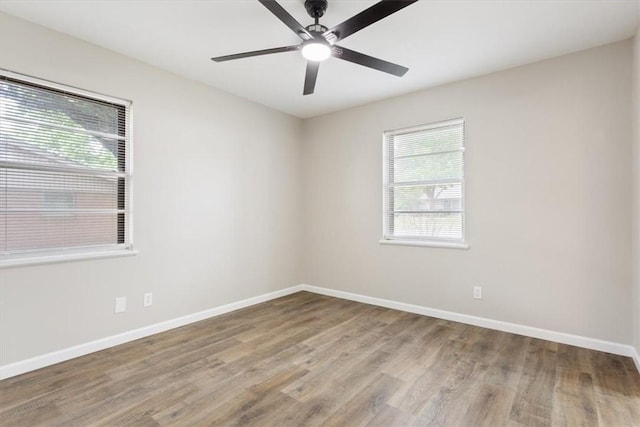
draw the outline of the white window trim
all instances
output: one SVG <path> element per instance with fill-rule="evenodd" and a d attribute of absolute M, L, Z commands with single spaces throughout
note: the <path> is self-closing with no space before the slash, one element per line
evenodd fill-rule
<path fill-rule="evenodd" d="M 83 260 L 119 257 L 136 255 L 140 252 L 134 249 L 133 219 L 134 215 L 133 194 L 134 175 L 133 166 L 133 117 L 131 113 L 133 102 L 127 99 L 113 97 L 108 95 L 79 88 L 7 70 L 0 68 L 0 75 L 34 84 L 69 93 L 125 106 L 128 111 L 125 142 L 127 155 L 125 155 L 127 183 L 126 194 L 127 214 L 127 225 L 128 241 L 126 245 L 102 247 L 87 247 L 81 248 L 32 251 L 21 254 L 6 255 L 0 258 L 0 269 L 15 267 Z"/>
<path fill-rule="evenodd" d="M 388 188 L 389 184 L 388 135 L 397 135 L 432 129 L 457 124 L 462 124 L 463 138 L 463 146 L 461 150 L 464 156 L 466 149 L 466 129 L 464 117 L 461 117 L 452 119 L 421 125 L 387 131 L 383 132 L 382 143 L 383 182 L 382 189 L 382 237 L 378 243 L 388 245 L 396 245 L 439 248 L 454 249 L 469 249 L 470 246 L 466 240 L 466 218 L 467 214 L 466 203 L 466 168 L 463 161 L 463 173 L 460 179 L 462 186 L 462 241 L 431 240 L 427 238 L 413 237 L 400 237 L 387 235 L 388 223 Z"/>
<path fill-rule="evenodd" d="M 455 249 L 469 249 L 471 245 L 464 243 L 452 243 L 432 241 L 422 240 L 414 240 L 386 239 L 379 240 L 379 244 L 394 245 L 412 246 L 423 247 L 442 248 Z"/>
<path fill-rule="evenodd" d="M 125 248 L 118 250 L 97 250 L 89 251 L 85 250 L 72 253 L 51 252 L 46 254 L 36 256 L 32 253 L 28 256 L 4 259 L 0 263 L 0 269 L 15 267 L 57 263 L 72 261 L 119 257 L 138 255 L 139 251 L 129 248 Z"/>

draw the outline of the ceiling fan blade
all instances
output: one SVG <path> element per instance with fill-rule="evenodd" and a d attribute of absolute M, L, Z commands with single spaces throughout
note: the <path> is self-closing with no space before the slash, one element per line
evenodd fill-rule
<path fill-rule="evenodd" d="M 298 35 L 301 39 L 305 40 L 309 40 L 313 38 L 313 36 L 294 18 L 278 3 L 274 0 L 257 0 L 264 6 L 287 26 Z"/>
<path fill-rule="evenodd" d="M 253 51 L 235 54 L 222 56 L 211 58 L 214 62 L 222 62 L 231 60 L 244 58 L 263 55 L 277 53 L 299 50 L 300 46 L 296 45 L 294 46 L 290 46 L 275 48 Z"/>
<path fill-rule="evenodd" d="M 357 64 L 401 77 L 409 70 L 407 67 L 402 66 L 367 55 L 339 46 L 333 46 L 333 56 L 337 58 Z"/>
<path fill-rule="evenodd" d="M 379 2 L 325 32 L 324 35 L 326 36 L 332 33 L 337 37 L 337 41 L 342 40 L 354 33 L 392 14 L 414 3 L 419 0 L 383 0 Z"/>
<path fill-rule="evenodd" d="M 303 95 L 313 94 L 315 86 L 320 63 L 312 61 L 307 61 L 307 66 L 306 70 L 304 86 Z"/>

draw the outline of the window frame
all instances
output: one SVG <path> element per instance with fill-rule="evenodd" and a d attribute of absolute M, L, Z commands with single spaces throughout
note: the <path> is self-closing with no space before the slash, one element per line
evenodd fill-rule
<path fill-rule="evenodd" d="M 469 245 L 466 241 L 466 217 L 467 213 L 466 202 L 466 182 L 465 178 L 466 172 L 465 162 L 466 142 L 466 130 L 464 117 L 460 117 L 426 124 L 384 131 L 382 138 L 382 167 L 383 171 L 382 190 L 382 237 L 379 241 L 380 244 L 402 245 L 459 249 L 468 249 Z M 462 154 L 462 175 L 458 178 L 461 186 L 461 239 L 436 239 L 424 236 L 396 236 L 389 232 L 390 228 L 389 222 L 392 210 L 390 198 L 390 187 L 391 183 L 390 172 L 392 168 L 391 145 L 393 136 L 421 132 L 456 125 L 461 125 L 462 131 L 462 143 L 459 150 Z M 442 154 L 448 151 L 430 153 L 433 154 Z"/>
<path fill-rule="evenodd" d="M 124 201 L 125 220 L 124 225 L 124 242 L 91 246 L 80 246 L 64 248 L 48 248 L 17 251 L 12 254 L 0 254 L 0 268 L 51 263 L 87 259 L 106 258 L 135 255 L 139 252 L 134 249 L 133 242 L 133 136 L 132 101 L 103 94 L 23 74 L 0 68 L 0 77 L 37 86 L 59 92 L 100 102 L 104 102 L 124 107 L 124 188 L 122 197 L 119 189 L 116 195 L 116 202 L 118 206 Z M 47 171 L 47 164 L 40 167 L 25 167 L 24 170 Z M 80 172 L 82 168 L 68 168 L 67 173 Z M 96 171 L 95 174 L 86 174 L 90 176 L 104 176 L 103 172 Z M 11 167 L 11 162 L 3 162 L 7 168 Z M 63 168 L 55 168 L 61 172 L 65 172 Z M 119 226 L 116 233 L 121 234 Z M 73 215 L 73 211 L 64 214 Z"/>

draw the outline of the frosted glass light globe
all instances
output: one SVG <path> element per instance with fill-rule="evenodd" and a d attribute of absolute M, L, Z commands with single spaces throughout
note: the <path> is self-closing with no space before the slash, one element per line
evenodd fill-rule
<path fill-rule="evenodd" d="M 326 43 L 315 41 L 303 44 L 302 50 L 302 54 L 305 59 L 312 61 L 323 61 L 327 59 L 331 56 L 331 50 L 330 46 Z"/>

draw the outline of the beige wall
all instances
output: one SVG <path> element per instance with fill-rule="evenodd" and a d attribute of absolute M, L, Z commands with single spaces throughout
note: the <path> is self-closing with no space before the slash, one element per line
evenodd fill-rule
<path fill-rule="evenodd" d="M 477 316 L 622 343 L 632 343 L 631 270 L 630 245 L 631 203 L 629 199 L 631 132 L 629 109 L 631 101 L 631 43 L 626 41 L 307 120 L 304 129 L 305 278 L 309 284 Z M 466 118 L 467 235 L 469 250 L 380 245 L 381 229 L 382 131 L 458 117 Z M 483 286 L 484 300 L 472 300 L 472 286 Z"/>
<path fill-rule="evenodd" d="M 634 149 L 634 153 L 632 160 L 634 174 L 633 199 L 634 203 L 633 216 L 633 224 L 634 228 L 633 239 L 632 263 L 634 268 L 634 273 L 633 277 L 634 281 L 634 341 L 636 352 L 640 356 L 640 26 L 636 33 L 634 40 L 633 95 L 632 117 Z"/>
<path fill-rule="evenodd" d="M 114 53 L 6 15 L 0 15 L 0 66 L 6 69 L 132 100 L 134 123 L 134 238 L 139 256 L 0 269 L 0 364 L 5 364 L 298 284 L 302 280 L 298 267 L 299 242 L 300 120 L 159 70 Z M 113 315 L 115 296 L 128 296 L 127 313 Z M 143 292 L 154 292 L 154 307 L 142 308 Z"/>

